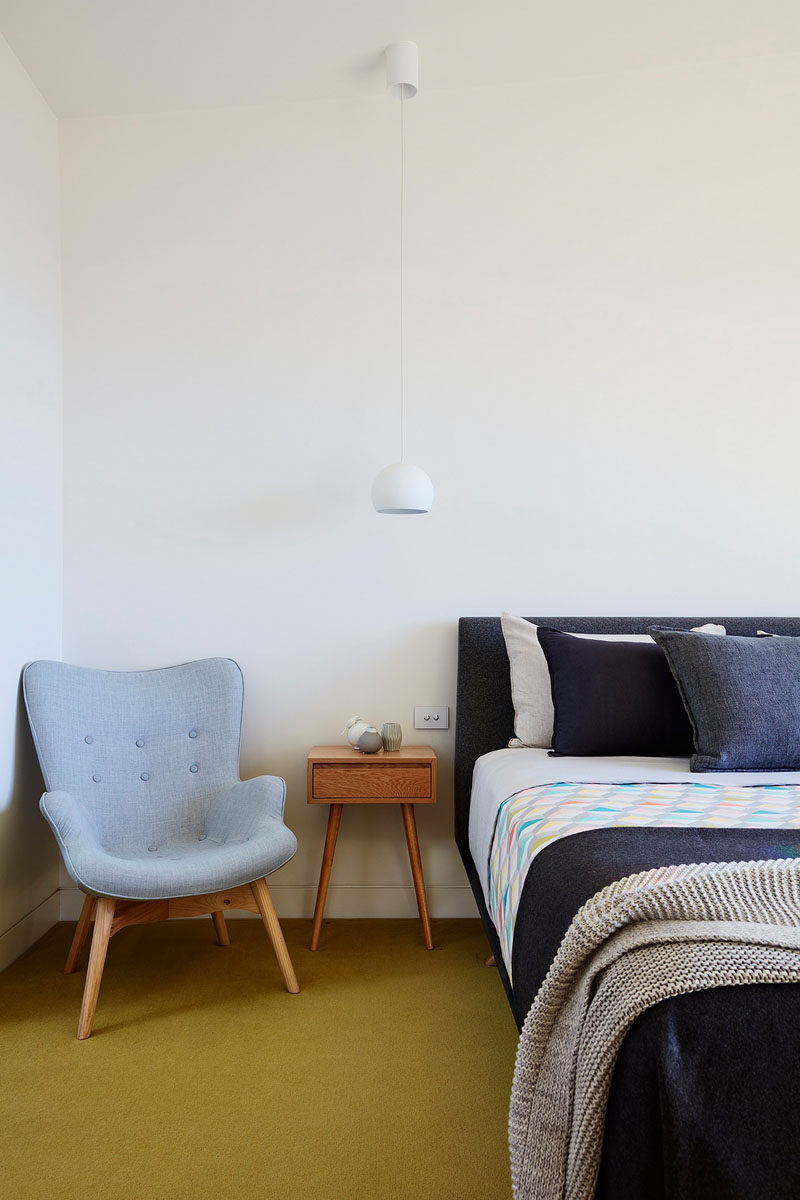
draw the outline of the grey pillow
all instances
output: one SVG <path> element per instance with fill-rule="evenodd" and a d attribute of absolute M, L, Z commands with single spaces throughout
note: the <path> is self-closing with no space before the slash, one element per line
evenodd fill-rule
<path fill-rule="evenodd" d="M 729 636 L 723 638 L 692 632 L 653 628 L 649 631 L 665 653 L 693 728 L 695 752 L 690 763 L 691 771 L 770 770 L 800 769 L 800 638 L 779 636 L 765 638 Z"/>

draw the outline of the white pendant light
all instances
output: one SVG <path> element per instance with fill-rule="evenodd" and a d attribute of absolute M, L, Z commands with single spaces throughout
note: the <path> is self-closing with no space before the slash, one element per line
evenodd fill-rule
<path fill-rule="evenodd" d="M 387 86 L 391 94 L 400 99 L 400 285 L 399 290 L 400 326 L 400 461 L 385 467 L 375 478 L 372 488 L 372 502 L 378 513 L 402 515 L 421 514 L 429 511 L 433 503 L 434 491 L 430 478 L 420 467 L 406 462 L 404 455 L 404 101 L 416 96 L 418 88 L 418 49 L 415 43 L 406 41 L 390 45 L 386 51 Z"/>
<path fill-rule="evenodd" d="M 423 469 L 413 464 L 401 461 L 383 468 L 373 482 L 371 494 L 374 507 L 380 513 L 387 514 L 408 515 L 428 512 L 432 506 L 434 495 L 433 485 L 429 477 Z"/>

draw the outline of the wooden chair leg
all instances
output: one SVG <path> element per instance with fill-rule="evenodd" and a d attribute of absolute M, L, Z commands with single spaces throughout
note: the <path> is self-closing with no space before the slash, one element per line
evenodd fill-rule
<path fill-rule="evenodd" d="M 116 904 L 115 898 L 99 897 L 97 904 L 89 962 L 77 1035 L 78 1040 L 85 1040 L 91 1035 L 97 1001 Z"/>
<path fill-rule="evenodd" d="M 216 931 L 219 946 L 230 946 L 230 939 L 223 912 L 218 910 L 211 913 L 212 920 Z"/>
<path fill-rule="evenodd" d="M 74 935 L 64 968 L 64 974 L 72 974 L 76 969 L 78 960 L 89 930 L 97 901 L 97 897 L 86 895 L 84 901 L 83 906 L 77 923 Z"/>
<path fill-rule="evenodd" d="M 300 990 L 266 881 L 263 877 L 250 885 L 258 909 L 266 928 L 282 974 L 286 988 L 291 993 L 299 993 Z"/>

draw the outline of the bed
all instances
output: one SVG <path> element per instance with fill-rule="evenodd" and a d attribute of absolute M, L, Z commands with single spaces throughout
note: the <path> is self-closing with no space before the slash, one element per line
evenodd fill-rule
<path fill-rule="evenodd" d="M 757 1200 L 800 1196 L 800 983 L 715 988 L 664 1000 L 638 1017 L 623 1040 L 611 1081 L 595 1198 L 599 1200 Z M 512 950 L 490 915 L 483 852 L 471 807 L 508 786 L 508 795 L 556 778 L 563 762 L 540 753 L 506 749 L 515 729 L 508 660 L 499 618 L 461 618 L 459 628 L 455 769 L 455 836 L 511 1008 L 520 1029 L 575 912 L 591 896 L 615 880 L 665 864 L 790 859 L 800 856 L 800 823 L 774 815 L 732 828 L 719 815 L 705 828 L 689 822 L 655 828 L 609 824 L 553 839 L 532 860 L 518 898 Z M 754 636 L 759 629 L 800 637 L 800 618 L 579 618 L 547 617 L 528 620 L 570 633 L 645 633 L 653 624 L 686 630 L 713 619 L 734 635 Z M 680 775 L 689 763 L 664 766 Z"/>

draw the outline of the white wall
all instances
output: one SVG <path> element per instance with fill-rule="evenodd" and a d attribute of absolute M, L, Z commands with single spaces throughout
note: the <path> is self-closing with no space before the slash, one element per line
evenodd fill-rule
<path fill-rule="evenodd" d="M 56 845 L 36 806 L 42 786 L 19 698 L 20 671 L 25 661 L 40 657 L 60 657 L 62 602 L 62 495 L 60 274 L 58 128 L 55 119 L 4 40 L 0 36 L 0 519 L 2 530 L 2 584 L 0 588 L 0 932 L 0 970 L 58 918 L 58 857 Z"/>
<path fill-rule="evenodd" d="M 66 121 L 63 126 L 66 478 L 65 658 L 79 663 L 120 668 L 154 666 L 219 652 L 239 659 L 247 682 L 243 771 L 278 771 L 290 782 L 288 819 L 301 841 L 297 857 L 275 881 L 282 912 L 311 911 L 326 812 L 305 805 L 304 758 L 313 742 L 335 741 L 348 714 L 400 720 L 410 741 L 413 703 L 454 703 L 456 618 L 502 610 L 579 613 L 798 612 L 800 576 L 797 548 L 800 279 L 798 127 L 800 91 L 789 60 L 770 58 L 457 92 L 422 93 L 407 110 L 407 451 L 436 482 L 436 507 L 425 518 L 381 518 L 369 506 L 370 480 L 396 453 L 396 105 L 387 99 Z M 398 812 L 353 810 L 345 815 L 334 872 L 330 913 L 414 913 Z M 441 736 L 442 803 L 418 816 L 434 912 L 471 912 L 451 836 L 451 736 Z"/>

